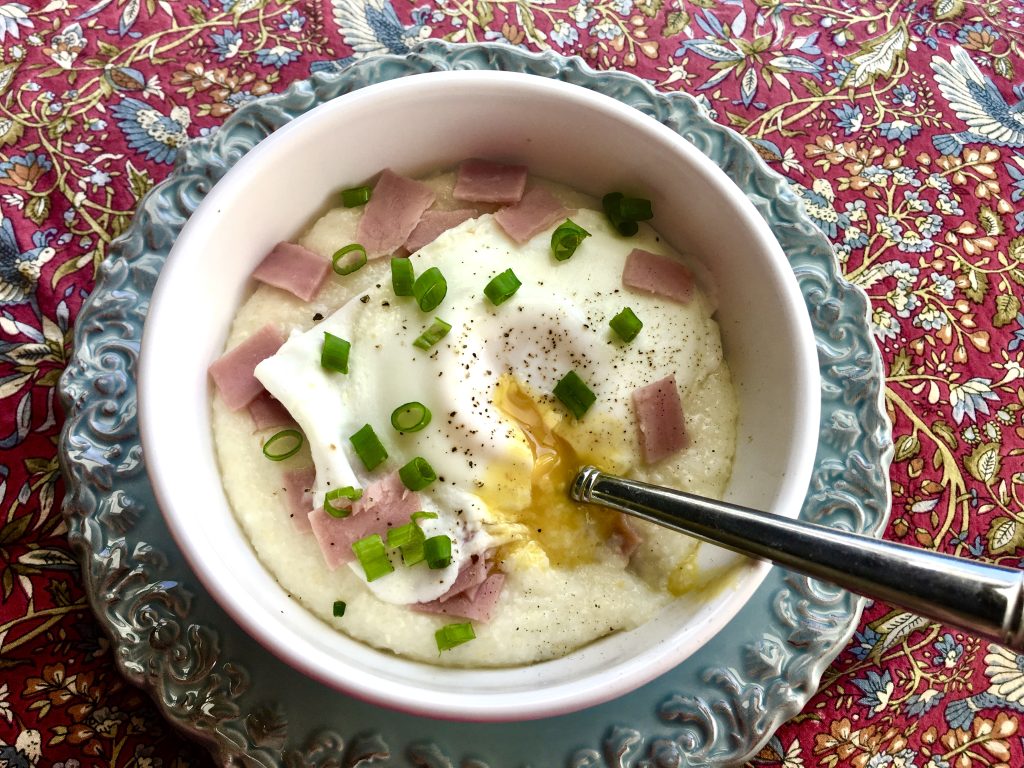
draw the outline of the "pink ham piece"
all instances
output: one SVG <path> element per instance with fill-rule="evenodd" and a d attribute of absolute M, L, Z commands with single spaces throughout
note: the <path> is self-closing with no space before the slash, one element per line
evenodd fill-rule
<path fill-rule="evenodd" d="M 497 222 L 508 235 L 518 243 L 523 243 L 555 224 L 567 218 L 570 212 L 550 191 L 542 187 L 536 187 L 527 192 L 519 203 L 499 210 L 494 215 Z"/>
<path fill-rule="evenodd" d="M 632 393 L 633 405 L 638 424 L 641 447 L 645 463 L 653 464 L 669 456 L 686 447 L 687 441 L 682 406 L 674 374 L 648 385 L 635 389 Z"/>
<path fill-rule="evenodd" d="M 352 549 L 353 543 L 374 533 L 380 534 L 384 539 L 389 528 L 409 523 L 412 514 L 421 509 L 419 495 L 405 488 L 396 471 L 371 484 L 365 491 L 362 498 L 352 506 L 352 514 L 344 518 L 334 518 L 319 507 L 308 514 L 309 522 L 320 546 L 327 566 L 332 570 L 355 559 Z"/>
<path fill-rule="evenodd" d="M 611 538 L 612 544 L 622 555 L 628 559 L 636 552 L 642 542 L 641 538 L 626 516 L 620 513 L 618 518 L 614 522 Z"/>
<path fill-rule="evenodd" d="M 472 599 L 465 594 L 460 594 L 444 602 L 437 600 L 426 603 L 412 604 L 411 608 L 419 612 L 446 615 L 460 617 L 476 621 L 486 622 L 490 620 L 504 584 L 505 576 L 499 572 L 489 576 L 481 585 Z"/>
<path fill-rule="evenodd" d="M 440 602 L 444 603 L 462 594 L 469 599 L 473 600 L 479 588 L 487 579 L 490 565 L 486 557 L 476 556 L 472 562 L 461 569 L 455 581 L 446 593 L 437 598 Z"/>
<path fill-rule="evenodd" d="M 637 248 L 630 253 L 626 260 L 622 276 L 623 284 L 641 291 L 661 296 L 682 303 L 687 303 L 693 298 L 694 284 L 692 273 L 676 259 L 656 254 Z"/>
<path fill-rule="evenodd" d="M 418 223 L 404 243 L 405 248 L 409 253 L 413 253 L 433 241 L 446 231 L 478 215 L 478 211 L 471 209 L 458 209 L 456 210 L 431 210 L 424 212 Z"/>
<path fill-rule="evenodd" d="M 286 505 L 289 514 L 296 528 L 301 531 L 310 531 L 309 513 L 314 507 L 312 491 L 315 481 L 315 467 L 307 467 L 301 469 L 285 471 L 283 476 Z"/>
<path fill-rule="evenodd" d="M 374 258 L 394 252 L 404 244 L 419 222 L 422 215 L 434 202 L 435 195 L 428 185 L 396 174 L 386 168 L 381 174 L 373 190 L 371 198 L 365 207 L 357 229 L 357 241 L 365 247 L 368 258 Z"/>
<path fill-rule="evenodd" d="M 457 171 L 453 194 L 454 199 L 463 201 L 509 204 L 519 202 L 523 196 L 527 179 L 528 168 L 522 165 L 508 165 L 480 159 L 470 159 L 460 163 Z"/>
<path fill-rule="evenodd" d="M 248 404 L 248 411 L 253 420 L 256 430 L 261 430 L 273 427 L 284 426 L 291 426 L 295 423 L 287 409 L 275 398 L 271 396 L 268 392 L 264 391 Z"/>
<path fill-rule="evenodd" d="M 331 267 L 330 261 L 303 247 L 292 243 L 282 242 L 277 244 L 252 273 L 252 277 L 264 283 L 290 292 L 304 301 L 310 301 L 318 292 Z"/>
<path fill-rule="evenodd" d="M 238 410 L 251 402 L 265 390 L 254 374 L 255 367 L 265 359 L 275 354 L 285 341 L 284 335 L 276 327 L 267 324 L 240 344 L 225 353 L 208 368 L 224 402 L 232 410 Z"/>

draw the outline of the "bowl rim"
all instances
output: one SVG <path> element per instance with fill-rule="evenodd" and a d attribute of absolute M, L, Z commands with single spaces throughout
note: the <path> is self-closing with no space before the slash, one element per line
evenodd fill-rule
<path fill-rule="evenodd" d="M 642 131 L 656 133 L 675 146 L 703 174 L 711 178 L 716 185 L 730 189 L 738 211 L 764 238 L 765 246 L 792 283 L 787 300 L 805 315 L 795 326 L 802 336 L 798 345 L 808 377 L 817 382 L 818 372 L 814 339 L 800 293 L 786 258 L 770 229 L 743 192 L 715 164 L 675 131 L 612 97 L 572 84 L 527 74 L 498 71 L 443 71 L 414 74 L 367 86 L 320 105 L 278 129 L 241 158 L 209 192 L 183 228 L 168 257 L 155 288 L 141 343 L 138 387 L 140 436 L 146 455 L 158 454 L 154 432 L 154 409 L 149 406 L 149 383 L 156 378 L 156 355 L 146 353 L 155 342 L 150 319 L 161 315 L 156 310 L 184 267 L 175 254 L 182 251 L 220 201 L 252 175 L 257 175 L 261 158 L 286 146 L 291 136 L 317 121 L 332 121 L 335 112 L 348 110 L 356 101 L 393 98 L 406 89 L 419 89 L 426 80 L 443 82 L 445 87 L 478 86 L 480 82 L 528 84 L 530 88 L 552 89 L 591 103 Z M 192 533 L 174 512 L 173 488 L 154 460 L 145 463 L 154 493 L 169 530 L 199 580 L 219 604 L 250 636 L 285 662 L 309 676 L 363 700 L 418 715 L 462 720 L 497 721 L 533 719 L 562 714 L 618 697 L 659 676 L 687 657 L 662 655 L 657 663 L 645 655 L 587 679 L 585 686 L 578 680 L 545 689 L 545 699 L 539 702 L 534 692 L 476 696 L 435 692 L 429 702 L 422 701 L 422 689 L 388 685 L 383 693 L 376 682 L 330 674 L 331 666 L 306 649 L 289 646 L 248 611 L 238 606 L 237 595 L 225 590 L 220 571 L 194 547 Z M 788 501 L 799 512 L 810 478 L 817 441 L 817 407 L 794 442 L 797 452 L 806 458 L 785 487 Z M 702 646 L 740 610 L 772 567 L 765 561 L 751 563 L 728 616 L 702 626 L 689 653 Z M 816 390 L 804 376 L 801 380 L 814 407 L 819 404 Z"/>

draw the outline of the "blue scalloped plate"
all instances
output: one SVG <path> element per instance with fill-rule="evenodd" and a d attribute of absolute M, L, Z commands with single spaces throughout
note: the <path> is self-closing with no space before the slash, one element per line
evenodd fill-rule
<path fill-rule="evenodd" d="M 97 616 L 112 637 L 119 665 L 129 680 L 149 690 L 169 721 L 207 746 L 222 765 L 244 756 L 248 766 L 358 765 L 369 759 L 428 767 L 545 765 L 592 766 L 721 766 L 744 761 L 806 704 L 822 673 L 856 628 L 863 600 L 832 586 L 774 569 L 741 613 L 703 649 L 670 673 L 622 699 L 572 715 L 521 724 L 448 723 L 399 714 L 344 697 L 285 667 L 238 628 L 202 589 L 177 550 L 157 508 L 145 473 L 136 420 L 136 363 L 142 327 L 155 281 L 178 232 L 215 182 L 264 136 L 320 103 L 377 82 L 423 72 L 457 69 L 500 69 L 559 79 L 612 96 L 676 130 L 724 169 L 768 221 L 787 254 L 804 295 L 818 344 L 822 384 L 821 428 L 816 464 L 801 519 L 878 536 L 889 515 L 890 429 L 882 407 L 882 366 L 867 324 L 867 298 L 838 275 L 829 243 L 801 210 L 785 179 L 767 168 L 741 136 L 712 122 L 689 96 L 659 94 L 633 75 L 594 72 L 577 59 L 529 54 L 500 44 L 456 46 L 429 40 L 410 55 L 362 60 L 338 74 L 320 74 L 237 110 L 213 136 L 182 148 L 175 172 L 143 199 L 131 228 L 114 245 L 77 323 L 74 356 L 60 382 L 67 417 L 59 451 L 68 487 L 65 505 L 70 540 L 83 565 L 85 586 Z"/>

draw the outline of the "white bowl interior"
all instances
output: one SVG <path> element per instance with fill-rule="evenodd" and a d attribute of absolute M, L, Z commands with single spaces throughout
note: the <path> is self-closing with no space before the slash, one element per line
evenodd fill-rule
<path fill-rule="evenodd" d="M 722 628 L 747 600 L 769 569 L 766 563 L 751 563 L 706 603 L 679 600 L 639 630 L 613 635 L 559 660 L 529 666 L 485 671 L 442 669 L 380 652 L 341 635 L 291 600 L 259 563 L 229 509 L 220 483 L 210 431 L 208 365 L 222 353 L 227 331 L 237 307 L 251 289 L 249 273 L 275 242 L 297 236 L 334 191 L 366 181 L 386 166 L 412 177 L 478 156 L 526 163 L 535 173 L 597 195 L 619 188 L 652 198 L 656 227 L 670 243 L 701 260 L 716 280 L 719 298 L 718 319 L 740 402 L 737 453 L 727 500 L 793 517 L 803 503 L 817 442 L 819 397 L 817 363 L 809 321 L 794 276 L 770 230 L 743 195 L 714 164 L 669 129 L 621 103 L 578 87 L 533 76 L 493 72 L 451 72 L 412 76 L 363 89 L 328 103 L 284 127 L 245 156 L 209 194 L 182 232 L 159 279 L 145 328 L 140 369 L 140 417 L 148 472 L 171 531 L 205 586 L 236 621 L 270 650 L 307 674 L 361 698 L 420 714 L 472 720 L 526 719 L 575 710 L 623 694 L 678 664 Z"/>

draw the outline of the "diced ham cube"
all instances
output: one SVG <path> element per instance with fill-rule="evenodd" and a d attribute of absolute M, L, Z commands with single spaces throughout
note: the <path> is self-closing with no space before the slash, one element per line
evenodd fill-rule
<path fill-rule="evenodd" d="M 444 232 L 478 215 L 477 211 L 472 209 L 458 209 L 456 210 L 429 210 L 424 213 L 404 244 L 407 251 L 412 253 L 432 242 Z"/>
<path fill-rule="evenodd" d="M 281 242 L 268 254 L 252 273 L 252 277 L 266 284 L 286 290 L 304 301 L 310 301 L 318 292 L 331 267 L 329 260 L 297 244 Z"/>
<path fill-rule="evenodd" d="M 684 265 L 674 258 L 656 254 L 637 248 L 628 255 L 623 271 L 622 280 L 623 284 L 641 291 L 661 296 L 682 303 L 688 303 L 692 298 L 694 290 L 694 282 L 692 274 Z"/>
<path fill-rule="evenodd" d="M 265 359 L 275 354 L 286 339 L 279 329 L 269 324 L 253 334 L 240 344 L 223 354 L 219 359 L 209 366 L 208 370 L 216 385 L 225 404 L 232 410 L 238 410 L 252 401 L 265 390 L 254 374 L 255 367 Z"/>
<path fill-rule="evenodd" d="M 635 389 L 632 393 L 633 408 L 638 422 L 640 443 L 645 463 L 653 464 L 675 453 L 688 445 L 681 401 L 674 374 L 648 385 Z"/>
<path fill-rule="evenodd" d="M 312 491 L 315 481 L 315 468 L 311 466 L 300 469 L 285 471 L 283 476 L 286 506 L 288 513 L 297 529 L 301 531 L 310 531 L 309 515 L 314 506 Z"/>
<path fill-rule="evenodd" d="M 526 193 L 519 203 L 501 209 L 494 214 L 496 221 L 509 236 L 518 243 L 524 243 L 539 233 L 564 220 L 571 213 L 547 188 L 535 187 Z"/>
<path fill-rule="evenodd" d="M 375 186 L 370 200 L 365 207 L 357 229 L 357 241 L 365 247 L 368 258 L 374 258 L 394 252 L 404 244 L 424 213 L 434 203 L 435 193 L 428 185 L 396 174 L 386 168 L 381 174 Z"/>
<path fill-rule="evenodd" d="M 474 598 L 470 599 L 463 593 L 444 602 L 437 600 L 426 603 L 412 604 L 411 608 L 419 612 L 446 615 L 464 618 L 476 621 L 486 622 L 490 620 L 502 590 L 505 578 L 504 574 L 496 573 L 489 576 L 480 586 Z"/>
<path fill-rule="evenodd" d="M 523 196 L 527 179 L 528 168 L 522 165 L 509 165 L 478 159 L 470 159 L 460 163 L 457 171 L 453 194 L 454 199 L 475 202 L 510 204 L 519 202 Z"/>
<path fill-rule="evenodd" d="M 309 521 L 319 544 L 328 568 L 334 570 L 340 565 L 356 559 L 352 550 L 352 543 L 376 532 L 386 539 L 387 529 L 409 523 L 412 514 L 421 508 L 419 495 L 405 488 L 396 471 L 369 485 L 360 500 L 354 504 L 350 516 L 342 518 L 331 517 L 320 505 L 309 514 Z"/>
<path fill-rule="evenodd" d="M 294 421 L 287 409 L 275 398 L 265 390 L 248 404 L 248 410 L 257 430 L 261 430 L 273 427 L 294 425 Z"/>

